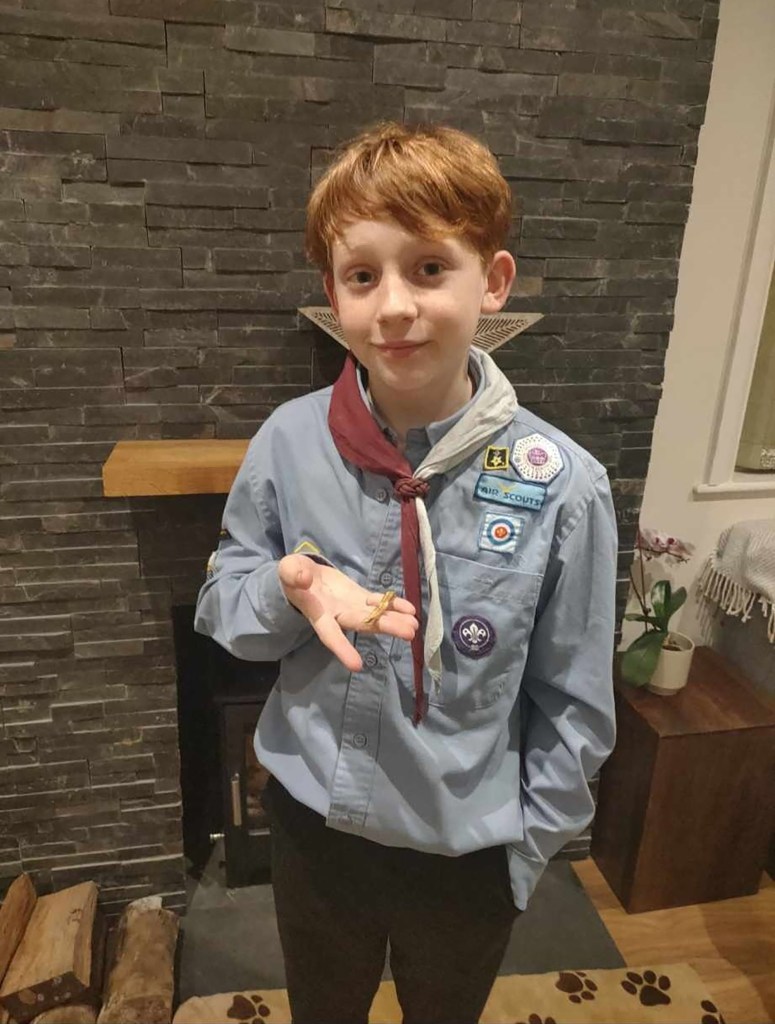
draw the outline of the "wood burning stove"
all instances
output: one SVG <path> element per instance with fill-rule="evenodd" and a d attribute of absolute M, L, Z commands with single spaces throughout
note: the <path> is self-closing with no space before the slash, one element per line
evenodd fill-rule
<path fill-rule="evenodd" d="M 269 882 L 270 846 L 268 823 L 262 805 L 262 795 L 269 772 L 258 762 L 252 745 L 255 725 L 279 671 L 278 662 L 246 662 L 232 656 L 212 640 L 193 632 L 193 606 L 174 608 L 173 613 L 178 672 L 178 697 L 184 849 L 194 875 L 204 868 L 216 840 L 222 836 L 224 841 L 226 883 L 229 888 Z"/>

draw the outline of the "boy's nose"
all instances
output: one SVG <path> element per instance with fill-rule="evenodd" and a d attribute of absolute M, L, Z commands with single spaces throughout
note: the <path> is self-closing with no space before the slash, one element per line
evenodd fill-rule
<path fill-rule="evenodd" d="M 394 276 L 385 276 L 382 282 L 378 312 L 378 318 L 380 322 L 385 322 L 398 319 L 414 319 L 417 315 L 417 306 L 412 290 L 404 280 Z"/>

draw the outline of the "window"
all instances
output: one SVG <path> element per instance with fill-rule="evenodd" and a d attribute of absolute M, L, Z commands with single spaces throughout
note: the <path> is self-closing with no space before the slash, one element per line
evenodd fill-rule
<path fill-rule="evenodd" d="M 736 462 L 736 468 L 742 471 L 775 471 L 775 272 L 771 277 L 761 336 L 759 343 Z"/>
<path fill-rule="evenodd" d="M 715 434 L 704 482 L 695 486 L 695 494 L 775 493 L 775 208 L 775 94 L 774 90 L 767 130 L 764 134 L 757 194 L 753 203 L 748 255 L 739 278 L 736 325 L 729 348 L 715 425 Z"/>

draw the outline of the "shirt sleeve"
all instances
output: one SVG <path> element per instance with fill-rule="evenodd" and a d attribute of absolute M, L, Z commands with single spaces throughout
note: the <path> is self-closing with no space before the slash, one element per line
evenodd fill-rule
<path fill-rule="evenodd" d="M 276 661 L 314 636 L 314 630 L 306 618 L 287 600 L 279 580 L 278 562 L 286 554 L 276 491 L 273 483 L 267 443 L 263 445 L 260 431 L 251 443 L 227 498 L 222 521 L 221 539 L 208 564 L 207 578 L 198 595 L 194 624 L 196 631 L 210 636 L 235 657 L 252 661 Z"/>
<path fill-rule="evenodd" d="M 589 824 L 594 814 L 594 801 L 588 783 L 612 751 L 616 735 L 612 669 L 614 651 L 617 530 L 609 482 L 605 472 L 593 481 L 592 497 L 571 518 L 546 575 L 523 678 L 521 802 L 524 826 L 524 840 L 509 846 L 509 866 L 516 903 L 523 911 L 549 859 Z"/>

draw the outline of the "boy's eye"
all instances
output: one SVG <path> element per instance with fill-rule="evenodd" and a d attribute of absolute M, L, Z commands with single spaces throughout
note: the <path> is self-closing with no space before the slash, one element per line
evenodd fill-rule
<path fill-rule="evenodd" d="M 352 274 L 350 278 L 353 283 L 360 285 L 368 284 L 372 279 L 372 272 L 365 270 L 357 270 Z"/>
<path fill-rule="evenodd" d="M 421 276 L 433 277 L 438 276 L 443 272 L 443 265 L 437 261 L 427 261 L 420 267 Z"/>

